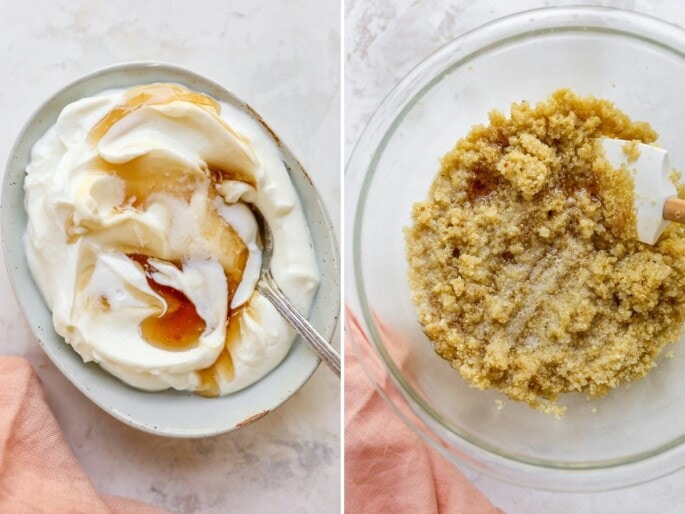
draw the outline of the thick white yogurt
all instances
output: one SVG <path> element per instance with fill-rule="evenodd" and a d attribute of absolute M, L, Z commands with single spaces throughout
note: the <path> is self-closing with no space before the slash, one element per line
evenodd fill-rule
<path fill-rule="evenodd" d="M 302 208 L 277 148 L 262 126 L 241 109 L 222 103 L 220 118 L 210 106 L 184 99 L 141 105 L 118 116 L 107 115 L 119 106 L 131 103 L 131 91 L 113 90 L 73 103 L 64 109 L 58 120 L 34 146 L 25 182 L 28 225 L 25 242 L 29 268 L 53 314 L 55 328 L 86 362 L 93 361 L 132 386 L 147 390 L 175 389 L 196 391 L 209 395 L 230 393 L 254 383 L 275 367 L 286 355 L 294 338 L 293 330 L 255 289 L 262 255 L 257 242 L 258 226 L 247 203 L 256 205 L 272 228 L 275 249 L 271 265 L 275 280 L 300 311 L 308 312 L 318 284 L 318 269 Z M 159 343 L 141 328 L 147 321 L 174 314 L 173 301 L 161 289 L 183 295 L 185 307 L 191 307 L 198 332 L 192 343 L 177 348 Z M 146 256 L 145 266 L 136 255 Z M 233 315 L 227 331 L 229 312 Z"/>

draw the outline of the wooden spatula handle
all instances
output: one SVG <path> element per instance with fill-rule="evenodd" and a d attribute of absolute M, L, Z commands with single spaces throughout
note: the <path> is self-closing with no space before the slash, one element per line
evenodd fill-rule
<path fill-rule="evenodd" d="M 675 197 L 670 197 L 665 201 L 664 205 L 663 214 L 663 218 L 667 220 L 679 223 L 685 223 L 685 200 Z"/>

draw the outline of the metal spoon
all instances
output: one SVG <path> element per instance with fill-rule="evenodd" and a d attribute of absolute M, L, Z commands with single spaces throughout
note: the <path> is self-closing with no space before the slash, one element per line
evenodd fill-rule
<path fill-rule="evenodd" d="M 318 333 L 301 313 L 293 306 L 291 302 L 279 288 L 272 275 L 270 265 L 274 247 L 273 238 L 269 224 L 258 209 L 254 205 L 249 204 L 258 224 L 263 247 L 261 271 L 256 289 L 269 300 L 276 309 L 296 330 L 300 335 L 331 369 L 340 377 L 341 371 L 340 356 L 332 346 Z"/>

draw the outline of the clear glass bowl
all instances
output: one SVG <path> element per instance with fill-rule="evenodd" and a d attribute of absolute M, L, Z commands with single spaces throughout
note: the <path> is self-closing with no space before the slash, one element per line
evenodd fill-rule
<path fill-rule="evenodd" d="M 582 394 L 565 394 L 560 403 L 569 409 L 561 420 L 513 402 L 496 392 L 471 389 L 455 370 L 435 354 L 417 321 L 408 286 L 403 227 L 409 226 L 411 205 L 424 197 L 439 166 L 437 160 L 477 123 L 487 123 L 487 112 L 494 108 L 508 112 L 512 101 L 540 101 L 557 88 L 569 87 L 578 93 L 608 98 L 634 119 L 649 121 L 660 135 L 659 143 L 670 150 L 672 166 L 685 171 L 685 100 L 685 32 L 667 22 L 625 11 L 605 8 L 570 7 L 544 9 L 517 14 L 485 25 L 452 41 L 415 67 L 384 100 L 362 135 L 348 164 L 346 180 L 346 209 L 355 216 L 347 228 L 347 295 L 351 311 L 347 331 L 373 380 L 392 406 L 417 433 L 457 464 L 465 464 L 496 478 L 527 486 L 559 490 L 599 490 L 635 484 L 667 474 L 685 465 L 685 379 L 685 353 L 682 341 L 666 349 L 649 375 L 591 402 Z M 381 358 L 388 377 L 375 373 L 370 360 Z"/>

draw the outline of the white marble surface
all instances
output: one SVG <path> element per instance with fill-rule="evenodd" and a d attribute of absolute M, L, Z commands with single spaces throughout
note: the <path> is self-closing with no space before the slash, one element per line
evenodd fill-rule
<path fill-rule="evenodd" d="M 429 54 L 450 40 L 466 31 L 507 14 L 545 6 L 578 4 L 620 7 L 653 15 L 685 27 L 685 4 L 675 0 L 621 0 L 597 2 L 580 1 L 568 2 L 533 0 L 424 0 L 420 2 L 407 0 L 388 2 L 380 0 L 347 0 L 345 6 L 345 153 L 348 159 L 354 144 L 374 110 L 391 88 L 415 65 Z M 622 513 L 685 512 L 685 489 L 681 484 L 685 478 L 685 470 L 653 482 L 616 491 L 587 494 L 566 494 L 538 491 L 511 486 L 466 470 L 468 475 L 493 503 L 508 513 Z"/>
<path fill-rule="evenodd" d="M 324 197 L 337 228 L 340 224 L 339 177 L 340 151 L 340 6 L 336 0 L 266 0 L 177 2 L 169 0 L 127 1 L 77 0 L 1 0 L 0 5 L 0 114 L 0 162 L 4 166 L 14 138 L 33 110 L 55 90 L 83 74 L 113 63 L 134 60 L 158 60 L 180 65 L 210 77 L 249 102 L 275 128 L 307 168 Z M 238 432 L 202 440 L 172 440 L 145 434 L 115 421 L 88 401 L 49 362 L 28 329 L 13 298 L 3 263 L 0 267 L 0 354 L 24 355 L 34 364 L 46 388 L 48 400 L 73 450 L 94 483 L 103 492 L 137 498 L 179 513 L 270 512 L 339 512 L 340 499 L 340 407 L 339 382 L 323 366 L 291 400 L 271 415 Z"/>

